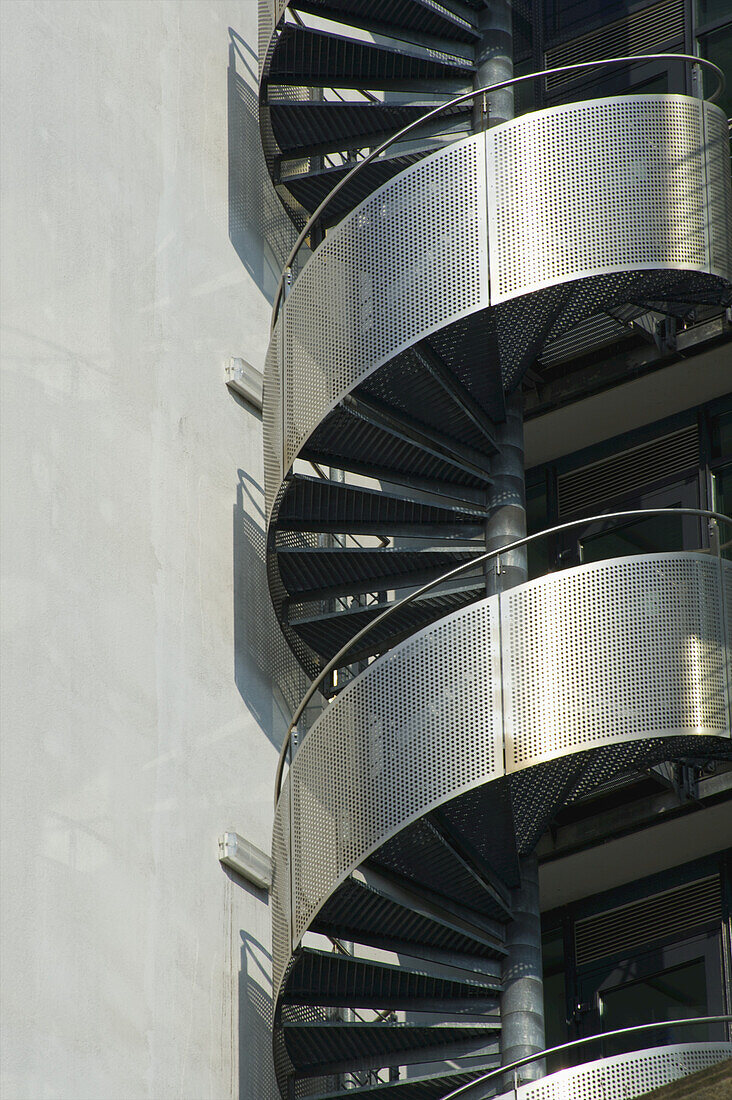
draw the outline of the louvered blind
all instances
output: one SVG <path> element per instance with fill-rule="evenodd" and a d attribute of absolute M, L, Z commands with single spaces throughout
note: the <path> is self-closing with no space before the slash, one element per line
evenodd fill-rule
<path fill-rule="evenodd" d="M 649 486 L 663 478 L 688 471 L 699 464 L 699 439 L 697 425 L 688 427 L 559 476 L 557 484 L 559 514 L 561 518 L 577 513 L 588 513 L 604 501 L 626 495 Z"/>
<path fill-rule="evenodd" d="M 719 875 L 713 875 L 663 893 L 613 909 L 604 913 L 577 921 L 575 927 L 575 941 L 576 961 L 579 966 L 659 940 L 671 940 L 706 925 L 721 921 L 721 893 Z"/>
<path fill-rule="evenodd" d="M 683 0 L 662 0 L 662 2 L 632 13 L 625 17 L 566 42 L 546 50 L 545 63 L 548 68 L 599 59 L 657 52 L 661 47 L 684 46 L 684 11 Z M 577 77 L 571 73 L 547 77 L 546 82 L 548 91 L 554 91 Z"/>

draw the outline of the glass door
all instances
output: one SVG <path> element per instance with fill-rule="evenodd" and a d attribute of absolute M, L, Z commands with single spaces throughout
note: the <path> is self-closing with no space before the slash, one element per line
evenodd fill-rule
<path fill-rule="evenodd" d="M 567 532 L 562 540 L 561 557 L 563 565 L 588 563 L 610 558 L 639 554 L 697 550 L 705 548 L 706 534 L 702 522 L 694 516 L 651 516 L 623 521 L 602 520 Z M 593 509 L 597 513 L 652 508 L 699 507 L 699 482 L 696 474 L 671 487 L 642 494 Z"/>
<path fill-rule="evenodd" d="M 577 1021 L 582 1035 L 599 1034 L 653 1022 L 667 1022 L 668 1026 L 654 1031 L 606 1040 L 603 1045 L 602 1057 L 632 1050 L 675 1043 L 696 1042 L 724 1039 L 724 1025 L 685 1026 L 675 1025 L 672 1021 L 724 1013 L 719 932 L 698 936 L 683 943 L 664 947 L 605 965 L 579 978 L 580 1002 Z"/>

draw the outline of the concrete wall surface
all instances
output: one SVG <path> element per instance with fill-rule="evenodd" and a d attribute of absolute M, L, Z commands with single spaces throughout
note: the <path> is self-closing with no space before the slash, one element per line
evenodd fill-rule
<path fill-rule="evenodd" d="M 229 827 L 269 850 L 274 770 L 288 703 L 300 688 L 269 607 L 263 567 L 261 417 L 224 388 L 223 361 L 237 354 L 262 367 L 278 257 L 264 243 L 265 230 L 280 252 L 290 234 L 264 173 L 255 114 L 256 0 L 2 0 L 2 253 L 3 700 L 2 707 L 2 1086 L 3 1100 L 30 1098 L 224 1098 L 266 1100 L 273 1092 L 268 1020 L 270 987 L 269 918 L 266 895 L 225 873 L 217 861 L 217 836 Z"/>

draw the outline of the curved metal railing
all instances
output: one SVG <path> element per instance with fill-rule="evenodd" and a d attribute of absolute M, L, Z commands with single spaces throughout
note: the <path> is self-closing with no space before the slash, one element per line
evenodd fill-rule
<path fill-rule="evenodd" d="M 312 683 L 295 711 L 283 741 L 278 762 L 275 780 L 275 808 L 279 800 L 285 764 L 292 739 L 292 734 L 307 706 L 331 672 L 346 663 L 344 659 L 355 645 L 398 610 L 406 606 L 444 582 L 488 561 L 564 531 L 602 521 L 618 521 L 632 518 L 669 515 L 679 516 L 687 515 L 709 520 L 712 546 L 715 553 L 719 550 L 715 528 L 717 523 L 725 523 L 732 526 L 732 517 L 711 510 L 686 507 L 640 509 L 600 514 L 566 522 L 523 537 L 499 548 L 486 551 L 440 575 L 393 603 L 356 633 L 327 663 Z"/>
<path fill-rule="evenodd" d="M 511 1073 L 522 1067 L 541 1060 L 550 1055 L 568 1050 L 583 1045 L 635 1033 L 680 1026 L 698 1026 L 711 1023 L 732 1023 L 732 1014 L 687 1018 L 632 1026 L 578 1039 L 546 1049 L 533 1055 L 524 1057 L 506 1065 L 495 1068 L 444 1095 L 440 1100 L 454 1100 L 479 1085 Z"/>
<path fill-rule="evenodd" d="M 316 208 L 297 237 L 282 271 L 276 291 L 273 305 L 271 327 L 273 331 L 277 321 L 282 300 L 285 283 L 300 249 L 316 223 L 338 193 L 361 171 L 390 147 L 424 124 L 458 105 L 499 90 L 557 73 L 585 70 L 652 60 L 677 61 L 708 68 L 717 78 L 717 87 L 706 99 L 713 103 L 725 90 L 726 82 L 724 73 L 717 65 L 705 58 L 681 53 L 654 53 L 582 62 L 542 70 L 518 76 L 467 92 L 442 103 L 398 131 L 372 150 L 365 158 L 357 163 L 331 190 Z"/>

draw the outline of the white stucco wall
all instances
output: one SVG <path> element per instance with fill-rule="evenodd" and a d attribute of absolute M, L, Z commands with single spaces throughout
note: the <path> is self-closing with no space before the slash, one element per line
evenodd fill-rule
<path fill-rule="evenodd" d="M 238 354 L 261 366 L 266 346 L 274 261 L 263 245 L 263 226 L 279 217 L 262 169 L 253 104 L 257 9 L 256 0 L 3 0 L 2 245 L 3 708 L 2 713 L 2 1098 L 221 1098 L 264 1100 L 272 1094 L 268 1011 L 270 916 L 264 895 L 230 878 L 216 860 L 216 836 L 228 827 L 269 849 L 273 775 L 285 712 L 270 680 L 284 659 L 263 584 L 261 417 L 231 396 L 223 384 L 224 358 Z M 229 26 L 248 44 L 230 51 Z"/>

